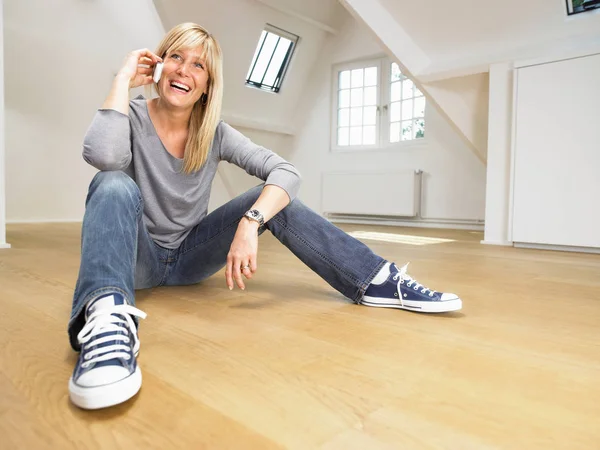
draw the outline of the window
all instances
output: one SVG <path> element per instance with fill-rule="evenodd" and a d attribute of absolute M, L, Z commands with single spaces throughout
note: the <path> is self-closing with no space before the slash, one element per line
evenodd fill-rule
<path fill-rule="evenodd" d="M 246 79 L 247 85 L 268 91 L 275 92 L 279 92 L 281 85 L 283 79 L 299 37 L 271 25 L 267 25 L 262 32 L 251 64 Z"/>
<path fill-rule="evenodd" d="M 425 97 L 409 78 L 402 74 L 398 65 L 386 58 L 344 64 L 334 67 L 333 79 L 332 138 L 332 150 L 352 150 L 375 149 L 398 145 L 403 141 L 413 141 L 425 137 Z"/>
<path fill-rule="evenodd" d="M 595 9 L 600 7 L 600 0 L 566 0 L 567 7 L 567 11 L 568 15 L 571 15 L 581 13 Z"/>
<path fill-rule="evenodd" d="M 390 81 L 391 85 L 390 94 L 390 122 L 389 143 L 424 138 L 424 126 L 425 98 L 421 91 L 414 85 L 413 81 L 402 74 L 397 64 L 395 62 L 391 64 L 391 71 Z"/>

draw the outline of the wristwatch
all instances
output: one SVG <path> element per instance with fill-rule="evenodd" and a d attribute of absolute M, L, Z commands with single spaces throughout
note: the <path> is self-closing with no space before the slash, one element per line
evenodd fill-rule
<path fill-rule="evenodd" d="M 259 223 L 259 227 L 262 227 L 264 224 L 264 218 L 262 214 L 256 209 L 254 209 L 247 211 L 244 215 L 244 217 L 246 217 Z"/>

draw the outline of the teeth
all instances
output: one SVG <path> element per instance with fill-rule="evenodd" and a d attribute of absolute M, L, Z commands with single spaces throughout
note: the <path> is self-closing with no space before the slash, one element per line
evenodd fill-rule
<path fill-rule="evenodd" d="M 177 82 L 171 82 L 172 87 L 173 86 L 176 86 L 183 89 L 187 92 L 191 89 L 185 85 L 182 84 Z"/>

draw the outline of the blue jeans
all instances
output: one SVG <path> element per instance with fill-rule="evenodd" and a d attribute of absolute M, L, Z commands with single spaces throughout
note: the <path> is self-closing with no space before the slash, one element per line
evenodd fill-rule
<path fill-rule="evenodd" d="M 168 249 L 156 244 L 150 236 L 142 219 L 143 203 L 140 191 L 133 179 L 121 171 L 101 171 L 92 179 L 87 197 L 82 229 L 80 270 L 75 290 L 68 330 L 71 346 L 78 351 L 77 335 L 84 324 L 84 306 L 90 301 L 104 294 L 118 292 L 134 305 L 134 290 L 162 286 L 195 284 L 211 276 L 223 268 L 240 220 L 261 194 L 264 185 L 258 185 L 207 215 L 189 234 L 177 249 Z M 353 301 L 359 302 L 371 281 L 387 261 L 372 252 L 367 246 L 344 232 L 306 206 L 296 198 L 258 230 L 260 235 L 266 228 L 302 261 L 335 289 Z"/>

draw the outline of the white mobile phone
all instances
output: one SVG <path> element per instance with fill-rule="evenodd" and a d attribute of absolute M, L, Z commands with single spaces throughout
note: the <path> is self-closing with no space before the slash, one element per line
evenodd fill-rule
<path fill-rule="evenodd" d="M 153 74 L 153 80 L 156 84 L 160 80 L 163 68 L 163 63 L 159 62 L 157 62 L 154 69 Z"/>

